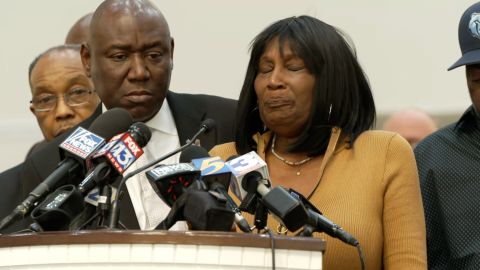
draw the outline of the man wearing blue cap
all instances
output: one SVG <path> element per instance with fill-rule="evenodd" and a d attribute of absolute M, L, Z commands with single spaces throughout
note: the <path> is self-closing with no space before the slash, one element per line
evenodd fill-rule
<path fill-rule="evenodd" d="M 480 101 L 480 1 L 467 9 L 462 16 L 459 25 L 458 34 L 462 57 L 451 66 L 449 70 L 465 65 L 467 83 L 472 103 L 459 120 L 434 133 L 422 141 L 414 150 L 417 161 L 426 219 L 427 233 L 427 249 L 429 269 L 480 269 Z"/>

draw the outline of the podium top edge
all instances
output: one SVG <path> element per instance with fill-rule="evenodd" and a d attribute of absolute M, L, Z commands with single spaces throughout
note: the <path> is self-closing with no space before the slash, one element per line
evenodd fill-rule
<path fill-rule="evenodd" d="M 266 234 L 253 234 L 230 232 L 190 231 L 164 231 L 116 230 L 98 230 L 96 231 L 75 231 L 28 233 L 24 233 L 4 235 L 0 235 L 0 248 L 7 247 L 42 245 L 64 245 L 87 244 L 169 244 L 192 245 L 205 245 L 222 246 L 245 247 L 270 248 L 271 244 L 270 236 Z M 324 251 L 326 245 L 324 240 L 319 238 L 282 236 L 280 235 L 274 235 L 275 249 L 301 250 L 314 251 Z"/>

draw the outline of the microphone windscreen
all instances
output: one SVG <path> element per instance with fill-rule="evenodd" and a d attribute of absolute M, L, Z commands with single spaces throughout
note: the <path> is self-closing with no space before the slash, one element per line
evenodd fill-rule
<path fill-rule="evenodd" d="M 99 136 L 100 136 L 107 140 L 116 135 L 125 132 L 132 125 L 134 121 L 132 117 L 128 111 L 124 109 L 120 108 L 112 108 L 104 113 L 97 117 L 90 126 L 88 130 Z"/>
<path fill-rule="evenodd" d="M 216 124 L 215 120 L 209 118 L 207 119 L 206 119 L 202 122 L 201 127 L 205 127 L 206 128 L 205 133 L 206 134 L 212 130 L 216 128 Z"/>
<path fill-rule="evenodd" d="M 207 150 L 200 146 L 194 145 L 190 145 L 190 146 L 183 150 L 180 155 L 180 163 L 188 163 L 192 161 L 192 159 L 204 158 L 210 156 Z"/>
<path fill-rule="evenodd" d="M 189 189 L 185 203 L 183 214 L 185 219 L 189 224 L 192 230 L 215 231 L 231 231 L 234 220 L 234 212 L 226 207 L 225 201 L 219 199 L 210 193 L 202 190 L 195 190 Z"/>
<path fill-rule="evenodd" d="M 129 127 L 128 131 L 129 133 L 138 145 L 142 148 L 148 143 L 151 138 L 152 134 L 148 126 L 145 124 L 141 122 L 136 122 Z"/>

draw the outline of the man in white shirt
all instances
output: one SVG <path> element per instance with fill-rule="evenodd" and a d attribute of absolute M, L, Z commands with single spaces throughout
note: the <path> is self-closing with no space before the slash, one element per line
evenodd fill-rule
<path fill-rule="evenodd" d="M 185 142 L 178 134 L 187 126 L 193 126 L 193 130 L 199 129 L 198 121 L 176 121 L 175 113 L 184 115 L 185 111 L 176 111 L 170 106 L 175 106 L 175 102 L 170 105 L 166 100 L 173 64 L 174 41 L 170 34 L 169 26 L 161 12 L 149 1 L 120 0 L 103 2 L 94 13 L 90 26 L 90 34 L 87 44 L 82 47 L 81 54 L 85 69 L 94 82 L 95 88 L 100 98 L 107 109 L 118 107 L 126 108 L 136 121 L 145 122 L 152 132 L 152 138 L 144 149 L 145 153 L 128 171 L 135 170 L 148 162 L 161 156 L 177 148 Z M 146 178 L 144 173 L 140 173 L 127 181 L 128 192 L 139 224 L 141 229 L 154 229 L 168 213 L 169 208 L 157 195 Z M 233 101 L 219 98 L 202 96 L 201 98 L 216 99 L 216 104 L 211 106 L 217 109 L 217 116 L 231 121 L 227 125 L 232 127 L 234 110 L 228 109 L 226 118 L 223 111 L 218 109 L 218 104 L 229 104 L 235 106 Z M 166 164 L 179 163 L 179 153 L 162 162 Z M 199 102 L 182 99 L 184 103 L 194 107 L 204 107 Z M 184 224 L 173 229 L 187 229 Z M 208 149 L 214 145 L 208 145 Z M 189 136 L 194 135 L 192 131 Z"/>

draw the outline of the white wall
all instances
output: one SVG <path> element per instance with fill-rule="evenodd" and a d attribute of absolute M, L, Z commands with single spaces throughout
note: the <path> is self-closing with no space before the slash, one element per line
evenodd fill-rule
<path fill-rule="evenodd" d="M 252 38 L 266 26 L 276 20 L 289 16 L 305 14 L 314 16 L 340 28 L 349 34 L 356 46 L 359 59 L 371 81 L 377 108 L 380 113 L 388 113 L 407 106 L 416 106 L 433 113 L 444 113 L 461 112 L 470 103 L 462 68 L 447 73 L 446 68 L 460 56 L 457 38 L 457 27 L 461 14 L 474 1 L 458 0 L 406 0 L 402 1 L 384 0 L 248 0 L 238 1 L 216 0 L 155 0 L 168 20 L 176 43 L 174 60 L 175 64 L 171 88 L 179 92 L 207 93 L 234 98 L 238 97 L 248 59 L 248 45 Z M 0 130 L 4 139 L 0 144 L 5 154 L 0 157 L 0 172 L 22 161 L 28 148 L 42 137 L 35 120 L 28 109 L 30 94 L 27 78 L 28 65 L 37 54 L 51 46 L 63 43 L 67 31 L 77 19 L 96 8 L 100 0 L 17 0 L 4 2 L 0 19 L 0 70 L 2 85 L 3 102 L 0 113 Z"/>

